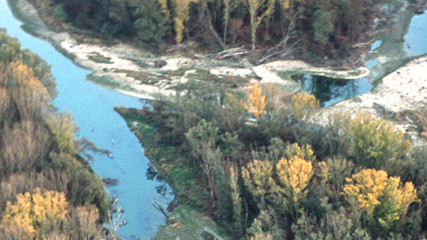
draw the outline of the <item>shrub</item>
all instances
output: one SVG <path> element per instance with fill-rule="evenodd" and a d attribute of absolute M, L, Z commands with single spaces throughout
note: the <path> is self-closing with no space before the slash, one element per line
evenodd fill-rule
<path fill-rule="evenodd" d="M 358 113 L 355 118 L 349 124 L 349 128 L 353 149 L 352 154 L 355 158 L 357 164 L 367 167 L 382 167 L 386 161 L 392 158 L 398 158 L 408 153 L 412 148 L 411 143 L 405 139 L 403 133 L 394 129 L 392 124 L 379 119 L 374 119 L 372 115 L 367 113 Z"/>
<path fill-rule="evenodd" d="M 353 211 L 357 211 L 361 210 L 365 213 L 369 220 L 380 225 L 387 233 L 393 226 L 394 222 L 398 220 L 405 215 L 409 205 L 417 200 L 417 192 L 412 183 L 408 182 L 403 185 L 400 181 L 400 177 L 388 177 L 388 175 L 385 171 L 372 169 L 365 169 L 358 173 L 347 179 L 347 183 L 344 188 L 344 193 L 352 207 Z"/>

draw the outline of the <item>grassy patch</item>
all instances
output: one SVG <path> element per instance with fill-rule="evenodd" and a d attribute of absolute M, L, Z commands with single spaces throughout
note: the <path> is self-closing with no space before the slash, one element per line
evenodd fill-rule
<path fill-rule="evenodd" d="M 88 80 L 93 82 L 99 85 L 104 86 L 108 88 L 113 89 L 121 88 L 122 86 L 118 82 L 114 81 L 109 78 L 101 76 L 97 76 L 93 74 L 89 74 L 87 77 Z"/>
<path fill-rule="evenodd" d="M 128 109 L 121 107 L 114 108 L 126 121 L 131 129 L 136 135 L 145 149 L 145 154 L 157 169 L 159 169 L 160 173 L 167 181 L 174 191 L 175 194 L 181 202 L 190 203 L 194 206 L 198 206 L 202 208 L 202 204 L 208 200 L 208 194 L 206 188 L 200 185 L 200 181 L 197 177 L 197 173 L 193 170 L 191 162 L 185 157 L 187 153 L 177 146 L 171 145 L 169 143 L 161 141 L 161 137 L 156 125 L 149 121 L 149 119 L 135 109 Z"/>
<path fill-rule="evenodd" d="M 159 76 L 154 75 L 149 73 L 150 72 L 141 71 L 123 70 L 117 70 L 114 72 L 119 73 L 126 73 L 126 76 L 129 77 L 133 78 L 138 81 L 140 81 L 141 84 L 153 85 L 159 82 Z"/>
<path fill-rule="evenodd" d="M 246 78 L 244 78 L 240 76 L 234 76 L 230 75 L 222 76 L 211 74 L 209 70 L 201 69 L 197 69 L 194 73 L 190 73 L 187 75 L 190 80 L 195 80 L 205 82 L 207 82 L 231 88 L 235 88 L 240 87 L 245 85 L 250 81 Z"/>
<path fill-rule="evenodd" d="M 231 239 L 223 237 L 232 235 L 226 229 L 213 220 L 202 213 L 204 205 L 209 197 L 206 187 L 202 186 L 198 177 L 191 164 L 186 156 L 187 153 L 179 147 L 166 142 L 162 142 L 158 127 L 146 117 L 144 110 L 139 111 L 135 109 L 127 109 L 123 107 L 116 107 L 115 109 L 126 121 L 129 127 L 136 135 L 145 149 L 145 154 L 159 171 L 160 175 L 167 181 L 172 188 L 181 205 L 175 209 L 173 213 L 168 220 L 167 225 L 159 227 L 159 231 L 153 239 L 169 239 L 173 240 L 178 239 L 197 239 L 204 240 L 203 235 L 210 235 L 219 239 Z"/>
<path fill-rule="evenodd" d="M 110 64 L 114 62 L 111 62 L 111 58 L 110 57 L 106 57 L 97 52 L 94 52 L 90 53 L 90 54 L 88 58 L 92 61 L 96 62 L 97 63 Z"/>
<path fill-rule="evenodd" d="M 156 235 L 152 240 L 159 240 L 192 239 L 196 240 L 217 239 L 231 239 L 223 236 L 227 236 L 230 234 L 219 227 L 218 227 L 217 223 L 211 219 L 207 217 L 202 213 L 188 206 L 181 206 L 176 208 L 173 213 L 168 220 L 166 226 L 160 226 Z"/>

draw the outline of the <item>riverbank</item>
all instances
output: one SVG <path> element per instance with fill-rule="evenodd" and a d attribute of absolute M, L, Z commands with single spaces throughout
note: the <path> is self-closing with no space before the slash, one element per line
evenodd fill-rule
<path fill-rule="evenodd" d="M 175 194 L 178 205 L 168 217 L 166 225 L 160 226 L 154 240 L 169 239 L 212 239 L 214 237 L 219 240 L 231 239 L 231 235 L 227 228 L 221 225 L 205 214 L 205 210 L 203 205 L 208 197 L 208 194 L 205 187 L 201 185 L 194 168 L 188 162 L 186 154 L 179 148 L 166 142 L 159 141 L 161 135 L 157 126 L 146 118 L 139 110 L 133 109 L 127 109 L 123 107 L 116 107 L 115 109 L 126 121 L 130 129 L 138 138 L 142 146 L 144 146 L 146 155 L 162 177 L 169 183 Z M 213 237 L 207 238 L 209 236 Z"/>
<path fill-rule="evenodd" d="M 192 78 L 200 78 L 204 81 L 223 81 L 229 83 L 233 87 L 242 87 L 246 85 L 248 79 L 253 81 L 258 80 L 262 82 L 277 82 L 292 90 L 298 90 L 298 84 L 288 78 L 284 79 L 279 76 L 277 72 L 300 73 L 305 73 L 329 76 L 345 79 L 352 79 L 364 77 L 369 74 L 369 70 L 364 67 L 348 71 L 336 71 L 332 69 L 315 67 L 301 61 L 278 61 L 266 64 L 255 66 L 246 61 L 236 63 L 219 60 L 203 55 L 197 55 L 191 58 L 175 55 L 155 56 L 148 52 L 123 43 L 118 43 L 111 46 L 104 45 L 98 40 L 89 38 L 80 42 L 71 34 L 64 32 L 57 33 L 49 30 L 43 22 L 36 10 L 27 0 L 19 0 L 11 2 L 18 13 L 19 17 L 27 23 L 26 30 L 49 41 L 59 50 L 71 58 L 74 62 L 80 66 L 93 71 L 89 80 L 106 87 L 133 96 L 152 100 L 152 95 L 157 93 L 166 94 L 174 93 L 173 87 Z"/>
<path fill-rule="evenodd" d="M 320 116 L 324 119 L 337 112 L 346 112 L 352 115 L 360 111 L 368 111 L 373 113 L 377 117 L 393 122 L 397 128 L 401 129 L 412 137 L 412 141 L 415 145 L 426 144 L 422 139 L 426 137 L 421 134 L 426 131 L 427 126 L 422 126 L 417 120 L 412 117 L 408 117 L 408 113 L 413 113 L 420 112 L 422 115 L 427 116 L 427 78 L 426 74 L 427 64 L 427 57 L 421 57 L 410 62 L 383 78 L 374 89 L 367 93 L 341 102 L 322 110 Z"/>

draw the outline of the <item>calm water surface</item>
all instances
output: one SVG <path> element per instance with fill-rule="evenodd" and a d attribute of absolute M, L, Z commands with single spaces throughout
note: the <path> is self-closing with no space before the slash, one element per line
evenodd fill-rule
<path fill-rule="evenodd" d="M 374 70 L 372 70 L 369 77 L 352 80 L 335 79 L 308 74 L 292 76 L 294 80 L 299 82 L 301 91 L 310 93 L 315 95 L 323 107 L 327 107 L 328 106 L 349 98 L 363 94 L 371 90 L 373 86 L 370 84 L 380 77 L 379 73 Z M 427 11 L 423 14 L 414 16 L 411 21 L 404 39 L 403 49 L 400 50 L 404 53 L 402 59 L 419 56 L 427 54 Z M 366 62 L 365 66 L 369 69 L 374 69 L 379 64 L 377 60 L 373 59 Z M 380 39 L 373 42 L 370 51 L 374 51 L 381 47 L 383 40 Z"/>
<path fill-rule="evenodd" d="M 130 131 L 122 118 L 113 110 L 113 106 L 142 107 L 139 99 L 125 95 L 106 89 L 86 80 L 86 76 L 91 72 L 77 66 L 48 43 L 28 34 L 21 29 L 22 23 L 13 17 L 6 0 L 0 0 L 0 27 L 6 28 L 8 34 L 18 39 L 24 48 L 28 48 L 52 65 L 52 72 L 56 78 L 58 95 L 53 104 L 61 111 L 67 111 L 72 113 L 79 128 L 79 136 L 84 137 L 93 142 L 100 148 L 109 149 L 115 158 L 111 159 L 106 156 L 96 155 L 92 167 L 102 178 L 111 178 L 119 180 L 117 186 L 107 187 L 110 196 L 117 195 L 121 207 L 125 210 L 124 217 L 128 224 L 120 228 L 121 236 L 127 239 L 148 239 L 154 235 L 159 225 L 164 224 L 165 220 L 161 213 L 152 207 L 154 200 L 165 205 L 174 197 L 170 191 L 164 196 L 156 192 L 156 188 L 164 183 L 147 179 L 146 174 L 150 162 L 144 155 L 144 151 L 134 134 Z"/>
<path fill-rule="evenodd" d="M 114 178 L 120 182 L 117 186 L 107 188 L 111 196 L 118 195 L 120 205 L 125 209 L 125 219 L 130 222 L 121 229 L 122 236 L 128 239 L 136 238 L 147 239 L 154 235 L 158 226 L 164 223 L 164 217 L 151 206 L 154 200 L 165 205 L 173 198 L 169 190 L 166 196 L 157 193 L 156 188 L 164 183 L 148 180 L 146 174 L 149 164 L 137 139 L 128 129 L 125 123 L 113 109 L 114 106 L 141 107 L 139 99 L 105 89 L 86 80 L 86 76 L 91 72 L 78 67 L 52 47 L 49 43 L 40 40 L 28 34 L 21 29 L 21 23 L 13 17 L 7 4 L 6 0 L 0 0 L 0 27 L 4 27 L 10 35 L 19 39 L 23 47 L 28 48 L 49 62 L 52 66 L 52 71 L 57 80 L 59 95 L 53 104 L 63 111 L 69 111 L 74 115 L 76 123 L 80 128 L 79 136 L 84 137 L 96 143 L 97 147 L 110 149 L 114 159 L 103 156 L 97 156 L 92 164 L 93 169 L 104 178 Z M 294 77 L 301 83 L 302 90 L 313 93 L 321 100 L 323 106 L 327 106 L 351 97 L 368 92 L 372 87 L 368 78 L 380 77 L 373 71 L 370 77 L 350 81 L 334 80 L 312 75 L 302 75 Z M 427 13 L 413 17 L 405 38 L 404 51 L 413 56 L 419 56 L 427 53 Z M 376 41 L 372 47 L 373 51 L 381 46 L 382 41 Z M 375 66 L 378 62 L 373 60 L 366 63 L 367 68 Z"/>

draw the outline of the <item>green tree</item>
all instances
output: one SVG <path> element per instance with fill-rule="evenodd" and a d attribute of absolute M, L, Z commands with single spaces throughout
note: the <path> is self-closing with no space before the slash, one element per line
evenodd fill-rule
<path fill-rule="evenodd" d="M 371 114 L 364 112 L 359 112 L 354 119 L 349 124 L 349 130 L 352 141 L 353 155 L 356 159 L 356 163 L 368 167 L 382 167 L 386 161 L 393 158 L 399 158 L 411 151 L 412 147 L 411 143 L 404 138 L 403 132 L 399 130 L 395 130 L 392 124 L 380 119 L 374 119 Z"/>
<path fill-rule="evenodd" d="M 137 8 L 136 13 L 138 17 L 134 23 L 134 27 L 137 33 L 137 39 L 144 44 L 155 45 L 155 46 L 163 42 L 169 30 L 168 25 L 168 18 L 164 14 L 157 1 L 147 0 Z"/>
<path fill-rule="evenodd" d="M 313 24 L 314 38 L 315 41 L 321 44 L 324 44 L 329 41 L 329 38 L 332 34 L 334 30 L 333 18 L 332 13 L 328 11 L 324 11 L 323 9 L 319 9 L 315 11 L 314 16 Z"/>

